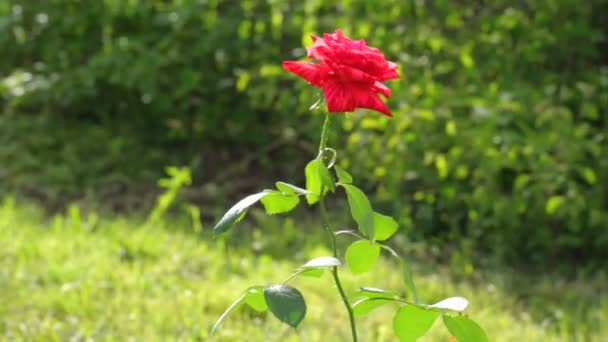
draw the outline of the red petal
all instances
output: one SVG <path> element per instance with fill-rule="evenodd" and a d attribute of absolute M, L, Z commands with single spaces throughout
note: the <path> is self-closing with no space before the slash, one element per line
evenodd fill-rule
<path fill-rule="evenodd" d="M 382 83 L 378 82 L 375 82 L 373 86 L 373 89 L 377 92 L 381 93 L 382 94 L 387 98 L 390 98 L 391 96 L 391 90 L 387 86 Z"/>
<path fill-rule="evenodd" d="M 322 86 L 327 76 L 328 71 L 326 66 L 321 65 L 307 62 L 287 61 L 283 61 L 283 67 L 284 69 L 293 73 L 303 78 L 313 85 L 318 87 Z"/>
<path fill-rule="evenodd" d="M 375 110 L 384 114 L 391 117 L 393 116 L 390 110 L 373 89 L 368 89 L 360 87 L 352 87 L 351 91 L 353 95 L 356 100 L 355 106 L 358 108 L 365 108 Z"/>
<path fill-rule="evenodd" d="M 375 110 L 389 116 L 393 116 L 390 110 L 378 95 L 375 86 L 370 86 L 366 84 L 349 83 L 345 83 L 329 79 L 323 87 L 323 89 L 328 106 L 329 112 L 351 112 L 358 108 L 363 108 Z"/>
<path fill-rule="evenodd" d="M 327 81 L 323 88 L 323 91 L 326 99 L 329 112 L 353 112 L 356 108 L 354 99 L 350 93 L 348 88 L 343 84 L 339 82 L 335 81 Z"/>
<path fill-rule="evenodd" d="M 399 66 L 395 63 L 388 61 L 387 63 L 387 67 L 383 74 L 381 75 L 380 79 L 383 80 L 395 79 L 400 77 L 399 73 L 396 71 L 398 67 Z"/>
<path fill-rule="evenodd" d="M 335 60 L 336 58 L 334 52 L 331 47 L 327 45 L 327 40 L 319 38 L 315 42 L 311 47 L 307 48 L 307 53 L 308 51 L 307 58 L 314 58 L 322 62 L 330 60 Z"/>
<path fill-rule="evenodd" d="M 371 84 L 376 81 L 376 78 L 372 75 L 366 72 L 352 67 L 347 65 L 337 65 L 334 70 L 337 77 L 344 81 L 350 81 L 366 83 Z"/>

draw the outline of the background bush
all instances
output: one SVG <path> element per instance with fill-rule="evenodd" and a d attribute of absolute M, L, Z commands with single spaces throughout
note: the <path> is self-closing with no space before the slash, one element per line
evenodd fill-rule
<path fill-rule="evenodd" d="M 404 78 L 390 83 L 394 96 L 390 103 L 396 117 L 390 120 L 374 113 L 357 113 L 341 119 L 342 133 L 334 135 L 334 145 L 342 147 L 342 162 L 360 181 L 369 180 L 367 187 L 376 191 L 378 206 L 398 215 L 409 239 L 443 242 L 443 246 L 487 251 L 496 256 L 523 263 L 570 260 L 600 260 L 608 256 L 608 233 L 606 113 L 608 106 L 607 28 L 602 16 L 608 9 L 607 1 L 542 0 L 538 1 L 292 1 L 229 1 L 209 0 L 123 1 L 24 0 L 0 2 L 0 187 L 5 191 L 18 191 L 53 203 L 90 194 L 113 202 L 122 200 L 126 193 L 151 188 L 167 164 L 191 165 L 195 183 L 204 185 L 200 197 L 219 204 L 218 196 L 244 194 L 275 178 L 302 179 L 301 166 L 313 156 L 320 118 L 306 110 L 320 94 L 280 68 L 281 60 L 303 58 L 310 35 L 341 28 L 352 37 L 364 37 L 400 64 Z M 240 178 L 256 179 L 255 183 L 243 183 Z"/>

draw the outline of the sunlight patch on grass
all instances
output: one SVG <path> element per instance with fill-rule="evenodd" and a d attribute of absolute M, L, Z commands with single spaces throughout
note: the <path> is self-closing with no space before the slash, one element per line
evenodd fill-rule
<path fill-rule="evenodd" d="M 5 200 L 0 210 L 0 333 L 4 338 L 22 340 L 66 340 L 82 338 L 125 340 L 130 337 L 140 340 L 207 340 L 210 328 L 227 306 L 251 285 L 267 285 L 284 281 L 301 262 L 260 253 L 256 254 L 239 249 L 227 250 L 221 247 L 221 242 L 169 225 L 146 227 L 139 220 L 120 217 L 99 220 L 94 226 L 76 225 L 65 217 L 46 218 L 34 207 Z M 466 313 L 485 328 L 492 341 L 599 341 L 608 334 L 608 303 L 605 279 L 601 276 L 569 282 L 557 277 L 532 277 L 510 272 L 485 273 L 475 278 L 454 278 L 446 269 L 435 265 L 433 273 L 428 271 L 429 265 L 414 265 L 421 298 L 430 303 L 452 296 L 464 296 L 472 302 Z M 290 284 L 302 290 L 308 305 L 307 317 L 296 331 L 278 322 L 270 313 L 259 313 L 243 305 L 228 317 L 211 341 L 300 341 L 349 340 L 348 320 L 328 273 L 320 278 L 296 278 Z M 404 293 L 401 274 L 385 259 L 374 272 L 354 277 L 345 267 L 342 272 L 347 292 L 352 293 L 360 286 L 373 286 Z M 357 321 L 362 341 L 395 341 L 390 324 L 396 307 L 388 305 Z M 449 335 L 438 322 L 422 341 L 448 341 Z M 324 246 L 317 246 L 302 253 L 310 258 L 330 254 Z"/>

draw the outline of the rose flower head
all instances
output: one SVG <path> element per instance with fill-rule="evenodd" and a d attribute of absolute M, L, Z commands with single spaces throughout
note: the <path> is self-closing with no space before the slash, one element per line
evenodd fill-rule
<path fill-rule="evenodd" d="M 329 112 L 351 112 L 358 108 L 371 109 L 392 117 L 391 112 L 378 94 L 390 99 L 391 90 L 381 82 L 386 80 L 395 79 L 400 76 L 397 72 L 397 64 L 386 60 L 384 55 L 379 49 L 367 46 L 366 40 L 353 40 L 345 37 L 339 29 L 332 34 L 324 33 L 323 38 L 312 36 L 313 45 L 307 49 L 309 58 L 315 58 L 319 63 L 292 61 L 283 61 L 283 68 L 301 77 L 314 86 L 322 88 L 327 104 Z"/>

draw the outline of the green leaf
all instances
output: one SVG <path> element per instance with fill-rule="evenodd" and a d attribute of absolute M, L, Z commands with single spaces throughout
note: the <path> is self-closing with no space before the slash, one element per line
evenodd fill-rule
<path fill-rule="evenodd" d="M 264 297 L 263 286 L 252 286 L 249 290 L 245 299 L 245 303 L 246 303 L 255 310 L 261 312 L 266 311 L 268 308 Z"/>
<path fill-rule="evenodd" d="M 336 172 L 339 182 L 343 184 L 351 184 L 353 180 L 352 176 L 346 171 L 339 166 L 334 164 L 334 168 Z"/>
<path fill-rule="evenodd" d="M 469 304 L 468 300 L 462 297 L 450 297 L 427 307 L 431 308 L 449 310 L 458 311 L 460 312 L 465 310 Z"/>
<path fill-rule="evenodd" d="M 354 315 L 359 317 L 366 315 L 373 310 L 385 304 L 398 300 L 398 294 L 381 289 L 371 288 L 366 288 L 362 287 L 360 291 L 356 293 L 351 297 L 352 307 Z"/>
<path fill-rule="evenodd" d="M 311 260 L 306 263 L 300 267 L 298 275 L 305 276 L 316 277 L 320 277 L 323 273 L 325 268 L 332 267 L 336 267 L 341 266 L 341 261 L 333 257 L 320 257 Z"/>
<path fill-rule="evenodd" d="M 305 268 L 307 269 L 302 269 L 300 273 L 297 275 L 301 276 L 308 277 L 318 278 L 322 276 L 325 270 L 321 268 Z"/>
<path fill-rule="evenodd" d="M 321 268 L 334 267 L 341 266 L 341 262 L 337 258 L 331 257 L 321 257 L 310 260 L 300 268 Z"/>
<path fill-rule="evenodd" d="M 306 190 L 310 193 L 306 194 L 307 202 L 311 205 L 319 201 L 319 197 L 325 194 L 328 190 L 333 191 L 335 188 L 335 184 L 331 175 L 324 163 L 320 160 L 313 160 L 307 164 L 305 169 L 306 183 Z"/>
<path fill-rule="evenodd" d="M 443 320 L 444 324 L 451 334 L 460 342 L 487 342 L 488 338 L 485 332 L 477 323 L 470 319 L 464 316 L 455 316 L 443 315 Z"/>
<path fill-rule="evenodd" d="M 298 195 L 290 194 L 285 194 L 278 191 L 268 191 L 267 195 L 262 198 L 261 201 L 264 206 L 267 213 L 271 215 L 275 214 L 288 212 L 292 210 L 298 205 L 300 200 Z"/>
<path fill-rule="evenodd" d="M 379 241 L 383 241 L 389 239 L 398 229 L 398 225 L 396 221 L 392 217 L 380 214 L 381 213 L 374 212 L 374 240 Z"/>
<path fill-rule="evenodd" d="M 320 268 L 307 268 L 301 270 L 298 275 L 301 276 L 313 277 L 318 278 L 322 276 L 324 272 L 324 269 Z"/>
<path fill-rule="evenodd" d="M 405 259 L 401 258 L 402 269 L 403 271 L 404 282 L 406 286 L 413 296 L 414 300 L 415 304 L 420 302 L 415 284 L 413 278 L 413 276 L 410 264 Z"/>
<path fill-rule="evenodd" d="M 306 185 L 306 189 L 308 193 L 306 197 L 308 204 L 311 205 L 319 201 L 319 196 L 321 192 L 322 186 L 320 175 L 319 171 L 318 160 L 314 160 L 309 162 L 305 168 Z"/>
<path fill-rule="evenodd" d="M 426 309 L 413 305 L 406 305 L 399 309 L 393 320 L 393 328 L 395 333 L 401 342 L 413 342 L 425 335 L 432 326 L 439 314 L 438 311 Z"/>
<path fill-rule="evenodd" d="M 263 294 L 261 299 L 259 294 L 262 294 L 262 286 L 253 286 L 248 289 L 236 300 L 228 307 L 216 322 L 212 328 L 210 333 L 213 334 L 228 315 L 230 313 L 239 305 L 244 302 L 251 306 L 253 308 L 258 311 L 265 311 L 267 308 L 265 300 Z"/>
<path fill-rule="evenodd" d="M 364 316 L 368 314 L 375 309 L 385 304 L 390 303 L 395 301 L 394 299 L 390 299 L 382 297 L 377 298 L 363 298 L 356 301 L 352 303 L 353 314 L 358 317 Z"/>
<path fill-rule="evenodd" d="M 231 228 L 234 224 L 242 219 L 245 215 L 249 207 L 250 207 L 264 197 L 268 195 L 269 191 L 264 191 L 259 193 L 251 195 L 246 197 L 240 201 L 227 211 L 217 224 L 215 226 L 213 230 L 213 234 L 220 234 L 226 231 Z"/>
<path fill-rule="evenodd" d="M 306 306 L 305 301 L 301 293 L 295 288 L 288 285 L 281 284 L 265 287 L 264 290 L 264 297 L 269 308 L 276 318 L 294 328 L 296 328 L 304 318 L 306 313 Z"/>
<path fill-rule="evenodd" d="M 290 194 L 307 195 L 309 192 L 306 190 L 291 184 L 283 182 L 276 182 L 276 188 L 280 191 L 285 194 Z"/>
<path fill-rule="evenodd" d="M 345 258 L 353 274 L 360 274 L 369 271 L 375 264 L 380 254 L 380 246 L 368 240 L 359 240 L 351 244 L 347 249 L 345 254 Z"/>
<path fill-rule="evenodd" d="M 367 197 L 360 189 L 353 185 L 347 184 L 342 184 L 346 192 L 348 201 L 350 208 L 352 217 L 358 225 L 361 232 L 369 238 L 373 238 L 374 234 L 374 213 Z"/>

